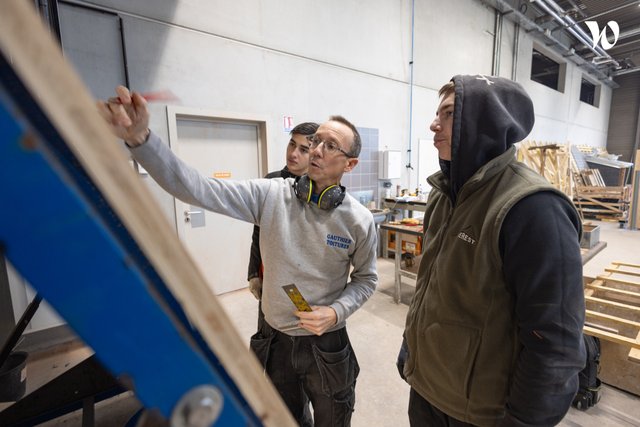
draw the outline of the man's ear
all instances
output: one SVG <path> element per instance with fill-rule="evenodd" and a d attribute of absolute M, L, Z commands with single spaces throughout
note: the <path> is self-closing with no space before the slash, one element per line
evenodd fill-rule
<path fill-rule="evenodd" d="M 349 158 L 345 167 L 343 170 L 346 174 L 346 172 L 350 172 L 359 162 L 359 159 L 355 158 Z"/>

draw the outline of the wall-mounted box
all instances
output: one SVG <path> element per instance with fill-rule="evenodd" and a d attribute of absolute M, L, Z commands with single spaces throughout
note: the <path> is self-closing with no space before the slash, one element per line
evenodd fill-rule
<path fill-rule="evenodd" d="M 396 179 L 401 177 L 402 164 L 401 159 L 401 151 L 389 150 L 380 152 L 378 167 L 378 179 Z"/>

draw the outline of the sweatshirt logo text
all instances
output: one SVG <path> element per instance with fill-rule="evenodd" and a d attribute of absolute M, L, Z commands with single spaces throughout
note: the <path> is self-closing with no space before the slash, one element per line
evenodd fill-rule
<path fill-rule="evenodd" d="M 327 234 L 327 238 L 326 243 L 328 246 L 340 248 L 344 249 L 348 249 L 352 241 L 351 239 L 344 237 L 331 234 Z"/>
<path fill-rule="evenodd" d="M 464 232 L 461 231 L 457 236 L 457 237 L 465 242 L 470 243 L 468 244 L 474 245 L 476 244 L 476 240 Z"/>

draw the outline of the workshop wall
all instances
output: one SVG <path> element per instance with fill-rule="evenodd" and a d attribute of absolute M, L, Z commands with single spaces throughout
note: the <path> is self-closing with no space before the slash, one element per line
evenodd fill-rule
<path fill-rule="evenodd" d="M 342 114 L 358 126 L 379 129 L 379 148 L 402 150 L 404 164 L 411 164 L 414 169 L 405 171 L 397 184 L 410 188 L 417 186 L 417 139 L 430 139 L 432 135 L 428 128 L 438 104 L 436 90 L 454 74 L 477 73 L 492 74 L 494 31 L 494 11 L 477 0 L 415 1 L 413 65 L 413 94 L 410 90 L 411 72 L 412 2 L 377 0 L 326 1 L 288 0 L 267 3 L 250 0 L 229 2 L 218 0 L 131 2 L 124 0 L 95 0 L 92 4 L 121 14 L 131 86 L 141 91 L 170 88 L 185 106 L 268 116 L 268 170 L 280 169 L 287 139 L 282 127 L 282 116 L 292 116 L 295 122 L 306 120 L 322 121 L 332 114 Z M 569 141 L 605 146 L 610 90 L 603 86 L 600 109 L 579 102 L 581 71 L 571 64 L 567 65 L 567 90 L 560 94 L 530 80 L 532 38 L 521 30 L 516 78 L 534 97 L 538 121 L 531 138 L 560 142 Z M 511 77 L 515 31 L 513 22 L 503 20 L 499 70 L 501 75 Z M 166 138 L 166 121 L 162 105 L 153 110 L 154 127 Z M 169 218 L 174 215 L 169 196 L 157 193 Z M 410 119 L 410 95 L 413 99 Z"/>
<path fill-rule="evenodd" d="M 564 144 L 566 143 L 606 147 L 607 133 L 612 92 L 611 88 L 594 80 L 600 86 L 600 100 L 598 108 L 580 101 L 580 91 L 582 78 L 586 75 L 582 69 L 546 48 L 529 37 L 523 37 L 520 41 L 519 59 L 516 80 L 522 84 L 533 100 L 536 112 L 536 123 L 528 139 L 539 141 L 545 141 Z M 557 91 L 534 81 L 530 79 L 532 58 L 531 53 L 534 48 L 559 63 L 566 63 L 566 73 L 564 85 L 564 92 Z"/>
<path fill-rule="evenodd" d="M 171 89 L 183 106 L 242 113 L 266 118 L 268 171 L 282 168 L 288 136 L 283 127 L 283 116 L 292 116 L 295 121 L 323 121 L 332 114 L 342 114 L 359 127 L 377 130 L 378 149 L 401 150 L 403 165 L 410 165 L 393 184 L 408 188 L 417 187 L 418 139 L 432 139 L 429 127 L 438 104 L 437 90 L 455 74 L 492 74 L 495 12 L 478 0 L 415 0 L 414 29 L 412 34 L 412 2 L 380 0 L 283 0 L 268 2 L 253 0 L 160 0 L 152 1 L 102 0 L 61 2 L 62 7 L 91 10 L 121 18 L 125 58 L 131 87 L 139 91 Z M 582 70 L 568 63 L 565 93 L 556 92 L 530 80 L 531 54 L 534 42 L 525 31 L 518 31 L 518 51 L 514 57 L 515 25 L 507 19 L 503 21 L 499 74 L 510 78 L 516 62 L 515 78 L 532 94 L 538 119 L 530 138 L 544 141 L 581 143 L 604 146 L 607 133 L 611 90 L 603 85 L 599 109 L 578 101 Z M 88 51 L 101 49 L 119 55 L 113 48 L 119 41 L 111 37 L 100 37 L 101 25 L 89 25 L 95 37 L 88 39 L 80 33 L 67 34 L 78 45 L 89 44 Z M 175 224 L 174 200 L 148 178 L 149 187 L 159 201 L 162 213 Z M 165 104 L 151 104 L 152 128 L 167 141 L 168 135 Z M 361 184 L 365 174 L 374 174 L 375 166 L 367 164 L 353 181 Z M 96 76 L 98 68 L 79 70 L 81 74 Z M 410 82 L 413 58 L 413 87 Z"/>

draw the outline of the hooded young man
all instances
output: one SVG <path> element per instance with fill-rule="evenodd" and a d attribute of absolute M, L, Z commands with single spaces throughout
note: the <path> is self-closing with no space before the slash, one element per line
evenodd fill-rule
<path fill-rule="evenodd" d="M 407 355 L 399 357 L 399 368 L 410 385 L 409 417 L 412 426 L 537 426 L 557 424 L 566 413 L 578 388 L 578 374 L 586 362 L 582 334 L 585 311 L 579 243 L 582 223 L 571 201 L 539 175 L 516 160 L 514 144 L 528 135 L 534 124 L 533 103 L 519 84 L 503 78 L 478 75 L 455 77 L 440 90 L 441 102 L 431 127 L 442 170 L 427 179 L 432 187 L 425 213 L 425 250 L 419 269 L 416 290 L 408 312 L 405 333 Z"/>

